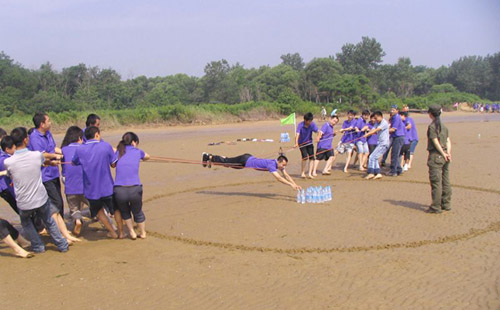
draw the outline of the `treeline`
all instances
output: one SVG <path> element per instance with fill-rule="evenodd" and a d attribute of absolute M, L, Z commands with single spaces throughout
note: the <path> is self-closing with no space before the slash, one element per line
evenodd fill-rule
<path fill-rule="evenodd" d="M 203 77 L 189 76 L 185 74 L 149 78 L 141 76 L 124 81 L 114 69 L 102 69 L 81 64 L 56 71 L 50 63 L 45 63 L 36 70 L 28 70 L 4 53 L 0 53 L 0 117 L 8 117 L 12 115 L 30 115 L 37 111 L 63 112 L 74 111 L 149 109 L 161 111 L 162 107 L 205 104 L 203 109 L 209 109 L 206 104 L 230 105 L 249 103 L 248 106 L 261 106 L 285 114 L 304 106 L 304 101 L 323 105 L 334 106 L 342 109 L 355 108 L 387 109 L 392 103 L 405 103 L 414 108 L 423 108 L 434 102 L 446 105 L 465 101 L 500 100 L 500 53 L 486 56 L 469 56 L 458 59 L 449 66 L 443 66 L 437 69 L 412 65 L 410 58 L 400 58 L 396 64 L 381 64 L 385 54 L 380 43 L 373 38 L 363 37 L 361 42 L 354 44 L 345 44 L 339 53 L 328 57 L 316 58 L 306 63 L 298 53 L 281 56 L 282 63 L 273 67 L 246 68 L 238 63 L 230 64 L 225 60 L 213 61 L 205 65 Z M 163 108 L 169 112 L 172 108 Z"/>

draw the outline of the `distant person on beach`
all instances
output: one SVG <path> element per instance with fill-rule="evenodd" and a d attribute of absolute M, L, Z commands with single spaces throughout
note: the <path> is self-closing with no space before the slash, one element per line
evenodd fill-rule
<path fill-rule="evenodd" d="M 9 246 L 15 253 L 17 257 L 25 258 L 29 258 L 33 257 L 33 254 L 23 249 L 31 244 L 27 240 L 23 238 L 21 234 L 7 221 L 0 218 L 0 240 Z"/>
<path fill-rule="evenodd" d="M 342 127 L 340 131 L 343 135 L 339 144 L 343 144 L 343 149 L 347 152 L 347 156 L 345 164 L 344 171 L 346 174 L 348 171 L 348 167 L 350 163 L 352 155 L 353 150 L 355 146 L 354 141 L 356 137 L 356 133 L 355 128 L 356 122 L 354 118 L 356 114 L 355 110 L 350 110 L 347 114 L 347 120 L 344 121 Z"/>
<path fill-rule="evenodd" d="M 428 127 L 427 136 L 428 140 L 427 149 L 429 153 L 427 163 L 429 170 L 429 177 L 431 185 L 431 191 L 432 203 L 427 212 L 432 213 L 439 213 L 451 210 L 451 199 L 452 191 L 449 176 L 449 167 L 452 159 L 451 152 L 451 141 L 449 137 L 448 128 L 440 121 L 441 109 L 440 105 L 431 105 L 428 110 L 428 114 L 432 121 Z"/>
<path fill-rule="evenodd" d="M 324 106 L 322 106 L 321 114 L 322 118 L 322 120 L 325 120 L 326 118 L 327 112 Z"/>
<path fill-rule="evenodd" d="M 295 148 L 300 148 L 301 156 L 301 177 L 306 179 L 306 164 L 309 160 L 309 166 L 308 173 L 307 177 L 314 178 L 312 174 L 314 166 L 314 157 L 315 155 L 313 142 L 312 137 L 313 132 L 318 133 L 318 128 L 313 121 L 313 114 L 309 112 L 304 115 L 304 121 L 298 124 L 296 132 Z"/>
<path fill-rule="evenodd" d="M 114 165 L 116 168 L 116 174 L 114 186 L 114 196 L 117 207 L 129 231 L 130 238 L 134 240 L 138 237 L 134 229 L 134 222 L 137 224 L 140 238 L 146 238 L 146 233 L 145 222 L 146 218 L 142 209 L 142 203 L 143 187 L 139 175 L 139 165 L 141 161 L 149 160 L 150 156 L 142 150 L 138 148 L 139 142 L 139 138 L 134 132 L 127 132 L 122 136 L 122 140 L 118 143 L 116 154 L 117 161 Z"/>
<path fill-rule="evenodd" d="M 383 118 L 383 114 L 379 111 L 375 111 L 371 116 L 375 121 L 376 123 L 371 131 L 365 134 L 364 138 L 368 138 L 373 135 L 377 134 L 378 138 L 377 145 L 369 157 L 367 174 L 365 178 L 366 180 L 374 179 L 378 179 L 382 178 L 382 174 L 380 172 L 379 158 L 382 157 L 389 148 L 390 144 L 389 131 L 389 125 L 387 121 Z"/>
<path fill-rule="evenodd" d="M 73 233 L 77 236 L 81 235 L 81 229 L 83 225 L 83 217 L 81 212 L 84 208 L 89 206 L 89 202 L 84 196 L 83 173 L 82 167 L 69 164 L 62 164 L 62 174 L 64 178 L 65 190 L 65 194 L 71 217 L 74 223 Z M 70 163 L 73 158 L 76 151 L 83 143 L 83 136 L 81 128 L 77 126 L 70 126 L 67 130 L 61 146 L 64 162 Z"/>
<path fill-rule="evenodd" d="M 97 217 L 108 231 L 111 238 L 124 238 L 123 229 L 123 223 L 120 212 L 115 212 L 113 196 L 113 188 L 114 184 L 110 168 L 117 160 L 114 151 L 110 144 L 100 139 L 100 131 L 98 127 L 90 126 L 85 131 L 87 142 L 76 149 L 75 153 L 72 160 L 73 165 L 82 165 L 83 175 L 84 193 L 85 197 L 89 201 L 91 217 Z M 115 231 L 104 212 L 105 207 L 109 213 L 114 215 L 118 230 L 118 235 Z"/>
<path fill-rule="evenodd" d="M 409 114 L 407 115 L 405 124 L 407 131 L 409 128 L 410 132 L 410 155 L 409 160 L 407 164 L 407 169 L 411 169 L 417 144 L 418 144 L 419 140 L 418 131 L 415 122 L 412 117 L 409 116 Z"/>
<path fill-rule="evenodd" d="M 285 169 L 288 163 L 287 156 L 281 155 L 276 159 L 263 159 L 255 157 L 250 154 L 245 154 L 234 157 L 228 157 L 203 153 L 202 156 L 202 163 L 203 167 L 209 167 L 210 169 L 212 163 L 226 167 L 237 169 L 250 168 L 262 171 L 268 171 L 275 177 L 277 181 L 289 186 L 296 190 L 301 190 L 302 188 L 296 184 L 294 180 L 290 176 Z M 278 172 L 278 170 L 282 172 L 282 177 Z"/>
<path fill-rule="evenodd" d="M 59 209 L 53 205 L 42 182 L 42 170 L 40 169 L 42 165 L 50 165 L 56 168 L 59 163 L 59 155 L 51 154 L 47 153 L 43 154 L 38 151 L 30 151 L 27 147 L 29 139 L 26 129 L 21 126 L 12 130 L 11 136 L 14 141 L 16 148 L 14 155 L 9 158 L 5 159 L 4 164 L 10 177 L 13 182 L 17 205 L 21 222 L 24 232 L 30 241 L 33 251 L 37 253 L 41 253 L 45 251 L 45 247 L 39 236 L 31 219 L 34 214 L 38 215 L 44 223 L 59 251 L 64 252 L 68 251 L 68 243 L 61 233 L 53 214 L 59 215 Z"/>
<path fill-rule="evenodd" d="M 334 115 L 330 117 L 329 122 L 326 122 L 318 132 L 318 134 L 316 138 L 318 142 L 317 147 L 316 160 L 314 161 L 313 176 L 317 176 L 317 169 L 320 161 L 325 159 L 326 163 L 322 173 L 324 175 L 330 175 L 332 166 L 335 160 L 335 151 L 332 146 L 333 139 L 335 135 L 334 127 L 339 121 L 338 116 Z"/>
<path fill-rule="evenodd" d="M 400 160 L 402 167 L 403 165 L 402 170 L 403 172 L 408 171 L 408 165 L 410 158 L 411 136 L 411 125 L 407 124 L 407 122 L 408 112 L 400 112 L 400 115 L 402 120 L 405 125 L 405 128 L 404 143 L 401 149 L 400 154 L 401 159 Z"/>

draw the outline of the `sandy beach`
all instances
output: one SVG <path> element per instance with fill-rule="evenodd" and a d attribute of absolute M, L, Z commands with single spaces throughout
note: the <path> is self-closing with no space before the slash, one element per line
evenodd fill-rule
<path fill-rule="evenodd" d="M 208 309 L 500 309 L 500 167 L 497 162 L 500 149 L 500 116 L 455 112 L 443 114 L 443 121 L 449 128 L 453 146 L 451 177 L 453 186 L 452 211 L 445 214 L 431 215 L 424 212 L 430 203 L 425 132 L 430 121 L 427 115 L 414 115 L 420 137 L 413 168 L 402 176 L 367 182 L 353 166 L 349 175 L 342 172 L 345 156 L 339 155 L 332 176 L 319 176 L 313 180 L 300 180 L 300 154 L 296 150 L 286 153 L 290 160 L 287 170 L 301 186 L 331 185 L 333 190 L 333 201 L 321 204 L 297 204 L 294 190 L 275 181 L 269 173 L 249 169 L 237 170 L 220 167 L 204 168 L 199 164 L 145 162 L 141 164 L 141 177 L 144 187 L 144 207 L 149 235 L 145 240 L 110 240 L 96 222 L 83 229 L 84 241 L 70 248 L 68 253 L 60 254 L 47 237 L 47 252 L 28 260 L 15 258 L 5 244 L 0 244 L 0 299 L 4 309 Z M 278 155 L 280 144 L 280 132 L 293 132 L 292 125 L 281 127 L 278 120 L 220 125 L 132 129 L 140 136 L 140 148 L 154 156 L 201 160 L 201 152 L 232 156 L 246 153 L 271 158 Z M 0 216 L 19 225 L 19 220 L 3 200 L 0 204 Z M 274 142 L 240 142 L 210 146 L 211 142 L 234 141 L 240 138 L 274 139 Z M 124 131 L 105 131 L 101 135 L 114 146 Z M 54 136 L 59 143 L 63 136 L 59 134 Z"/>

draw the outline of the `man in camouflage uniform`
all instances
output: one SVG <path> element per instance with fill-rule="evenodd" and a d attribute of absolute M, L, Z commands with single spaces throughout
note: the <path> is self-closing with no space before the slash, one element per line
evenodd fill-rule
<path fill-rule="evenodd" d="M 430 105 L 428 112 L 432 122 L 428 127 L 427 134 L 428 142 L 427 149 L 429 153 L 427 164 L 429 168 L 429 177 L 431 185 L 432 204 L 427 212 L 430 213 L 439 213 L 451 210 L 451 199 L 452 191 L 449 178 L 449 168 L 451 160 L 451 142 L 448 133 L 447 127 L 441 123 L 440 117 L 442 108 L 438 105 Z"/>

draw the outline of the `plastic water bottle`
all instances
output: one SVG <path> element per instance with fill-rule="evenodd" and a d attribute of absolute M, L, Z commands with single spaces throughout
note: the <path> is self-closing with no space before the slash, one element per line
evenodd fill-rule
<path fill-rule="evenodd" d="M 306 200 L 306 196 L 305 191 L 303 188 L 301 191 L 301 204 L 305 204 Z"/>
<path fill-rule="evenodd" d="M 327 193 L 328 197 L 328 201 L 332 201 L 332 191 L 330 186 L 328 186 L 328 190 Z"/>
<path fill-rule="evenodd" d="M 297 190 L 297 198 L 296 199 L 297 203 L 301 203 L 301 191 L 299 190 Z"/>
<path fill-rule="evenodd" d="M 314 196 L 313 203 L 319 203 L 319 197 L 318 188 L 316 187 L 314 187 Z"/>
<path fill-rule="evenodd" d="M 311 187 L 308 187 L 306 193 L 306 201 L 307 203 L 311 203 L 312 199 L 312 194 Z"/>

